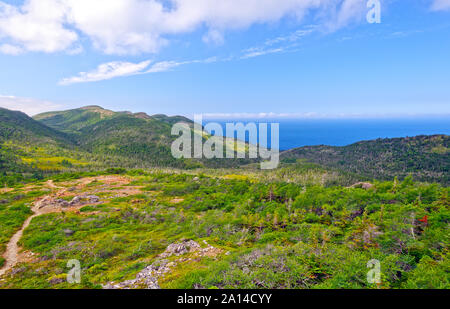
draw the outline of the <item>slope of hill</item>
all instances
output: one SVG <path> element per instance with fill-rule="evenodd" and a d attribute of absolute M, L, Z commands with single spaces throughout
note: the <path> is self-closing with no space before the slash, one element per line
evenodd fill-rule
<path fill-rule="evenodd" d="M 104 109 L 98 106 L 88 106 L 82 108 L 65 111 L 53 112 L 36 115 L 34 119 L 49 127 L 69 134 L 75 138 L 80 148 L 92 154 L 102 157 L 101 161 L 108 161 L 117 166 L 134 167 L 166 166 L 182 168 L 189 166 L 190 162 L 186 160 L 176 160 L 171 154 L 170 146 L 175 137 L 171 136 L 171 124 L 180 121 L 192 123 L 189 119 L 182 117 L 170 117 L 163 115 L 150 116 L 144 113 L 116 112 Z"/>
<path fill-rule="evenodd" d="M 32 179 L 41 178 L 44 171 L 51 172 L 71 169 L 85 167 L 89 165 L 99 166 L 94 163 L 94 157 L 79 148 L 75 139 L 72 135 L 64 133 L 49 127 L 31 118 L 24 113 L 0 108 L 0 172 L 2 173 L 0 177 L 0 184 L 13 184 L 24 179 Z"/>
<path fill-rule="evenodd" d="M 396 176 L 403 178 L 411 173 L 415 179 L 425 181 L 437 181 L 448 185 L 450 181 L 450 136 L 444 135 L 436 135 L 432 136 L 423 136 L 365 141 L 342 147 L 320 146 L 303 147 L 286 151 L 281 154 L 281 158 L 285 163 L 297 159 L 305 159 L 311 162 L 327 167 L 337 168 L 345 171 L 362 175 L 369 178 L 384 179 L 392 179 Z"/>
<path fill-rule="evenodd" d="M 190 119 L 180 116 L 169 117 L 161 114 L 150 116 L 145 113 L 117 112 L 105 109 L 99 106 L 87 106 L 80 108 L 71 110 L 43 113 L 32 117 L 36 120 L 54 129 L 69 133 L 80 133 L 80 130 L 105 120 L 110 120 L 119 117 L 132 119 L 151 120 L 157 120 L 171 125 L 180 122 L 193 123 Z"/>
<path fill-rule="evenodd" d="M 73 140 L 68 135 L 51 128 L 31 118 L 22 112 L 8 110 L 0 107 L 0 140 L 8 140 L 13 139 L 17 141 L 35 143 L 41 143 L 45 142 L 56 143 L 62 143 L 66 145 L 73 143 Z"/>
<path fill-rule="evenodd" d="M 171 144 L 177 137 L 171 135 L 172 124 L 183 122 L 192 126 L 192 120 L 182 116 L 170 117 L 162 114 L 151 116 L 144 113 L 116 112 L 104 109 L 98 106 L 88 106 L 79 109 L 57 112 L 46 113 L 35 116 L 34 119 L 50 127 L 73 135 L 82 149 L 99 156 L 114 156 L 118 158 L 126 158 L 126 160 L 119 160 L 118 165 L 129 167 L 165 166 L 181 168 L 199 167 L 206 166 L 216 167 L 220 166 L 225 167 L 239 166 L 239 164 L 253 162 L 248 160 L 220 160 L 220 163 L 215 160 L 193 160 L 189 159 L 179 160 L 172 157 L 171 150 Z M 209 137 L 204 133 L 205 138 Z"/>

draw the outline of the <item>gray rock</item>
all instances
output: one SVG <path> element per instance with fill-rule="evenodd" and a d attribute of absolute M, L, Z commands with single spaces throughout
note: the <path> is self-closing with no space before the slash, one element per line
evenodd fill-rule
<path fill-rule="evenodd" d="M 55 199 L 55 204 L 56 202 L 59 206 L 63 207 L 67 207 L 69 206 L 69 202 L 66 201 L 62 199 L 57 199 L 56 201 Z"/>
<path fill-rule="evenodd" d="M 89 203 L 97 203 L 101 200 L 100 199 L 98 196 L 92 195 L 90 195 L 85 198 L 88 199 Z"/>
<path fill-rule="evenodd" d="M 183 241 L 179 243 L 175 243 L 168 246 L 164 253 L 161 254 L 160 257 L 169 257 L 173 255 L 178 256 L 191 252 L 195 252 L 201 250 L 201 247 L 197 242 L 190 240 L 186 241 Z"/>
<path fill-rule="evenodd" d="M 66 237 L 67 236 L 71 236 L 75 233 L 74 231 L 69 229 L 67 229 L 63 230 L 63 231 Z"/>
<path fill-rule="evenodd" d="M 72 200 L 71 200 L 69 204 L 72 206 L 74 205 L 81 204 L 82 200 L 83 199 L 79 196 L 74 197 Z"/>

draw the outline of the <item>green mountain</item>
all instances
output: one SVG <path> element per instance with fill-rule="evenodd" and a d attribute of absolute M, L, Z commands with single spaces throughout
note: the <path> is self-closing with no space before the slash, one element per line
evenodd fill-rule
<path fill-rule="evenodd" d="M 99 158 L 91 155 L 79 147 L 76 140 L 73 135 L 56 130 L 41 123 L 21 112 L 0 108 L 0 184 L 12 184 L 30 178 L 34 179 L 42 177 L 43 172 L 55 172 L 65 170 L 77 170 L 81 168 L 92 168 L 101 166 L 95 161 L 100 162 Z"/>
<path fill-rule="evenodd" d="M 444 135 L 436 135 L 432 136 L 420 136 L 403 138 L 381 139 L 360 142 L 344 147 L 318 146 L 302 147 L 286 151 L 281 154 L 282 162 L 292 162 L 298 159 L 304 159 L 325 167 L 334 168 L 364 176 L 368 178 L 382 179 L 392 179 L 396 176 L 403 178 L 410 174 L 417 180 L 426 181 L 436 181 L 445 184 L 450 184 L 450 136 Z"/>
<path fill-rule="evenodd" d="M 62 148 L 70 149 L 75 147 L 74 140 L 68 135 L 48 127 L 20 112 L 0 108 L 0 169 L 1 177 L 4 181 L 9 175 L 14 174 L 16 179 L 22 179 L 22 173 L 27 173 L 31 174 L 39 171 L 30 161 L 23 160 L 34 151 L 37 146 L 46 148 L 51 151 Z"/>
<path fill-rule="evenodd" d="M 252 161 L 242 160 L 207 160 L 193 160 L 189 159 L 179 160 L 172 157 L 171 150 L 172 143 L 177 137 L 171 135 L 172 125 L 179 122 L 184 122 L 192 126 L 192 120 L 181 116 L 169 117 L 162 114 L 151 116 L 144 113 L 116 112 L 104 109 L 98 106 L 89 106 L 72 110 L 46 113 L 35 116 L 34 119 L 49 127 L 66 133 L 74 138 L 81 149 L 98 156 L 113 156 L 117 166 L 136 167 L 144 167 L 157 166 L 185 168 L 208 166 L 212 167 L 237 166 L 241 163 L 247 163 Z M 204 138 L 208 138 L 206 133 Z"/>
<path fill-rule="evenodd" d="M 81 133 L 81 130 L 101 122 L 110 121 L 119 117 L 119 118 L 126 119 L 155 120 L 166 123 L 171 125 L 178 122 L 192 123 L 192 121 L 187 118 L 181 116 L 169 117 L 165 115 L 157 114 L 159 115 L 150 116 L 144 113 L 119 112 L 115 112 L 103 108 L 99 106 L 87 106 L 77 109 L 44 113 L 34 116 L 33 118 L 51 128 L 68 133 L 72 133 L 77 134 Z M 139 123 L 142 124 L 143 122 L 136 121 L 135 123 Z"/>
<path fill-rule="evenodd" d="M 163 115 L 150 116 L 144 113 L 116 112 L 104 109 L 98 106 L 88 106 L 82 108 L 65 111 L 53 112 L 36 115 L 34 119 L 49 127 L 66 133 L 73 137 L 81 149 L 97 156 L 106 157 L 102 160 L 110 161 L 112 156 L 114 165 L 132 167 L 167 166 L 176 167 L 186 167 L 186 161 L 173 159 L 170 147 L 174 139 L 171 135 L 171 124 L 180 121 L 192 123 L 189 119 L 182 117 L 170 117 Z"/>
<path fill-rule="evenodd" d="M 22 142 L 37 143 L 48 143 L 69 145 L 73 143 L 73 139 L 68 135 L 51 128 L 31 118 L 22 112 L 8 110 L 0 107 L 0 141 L 10 140 L 14 140 Z"/>

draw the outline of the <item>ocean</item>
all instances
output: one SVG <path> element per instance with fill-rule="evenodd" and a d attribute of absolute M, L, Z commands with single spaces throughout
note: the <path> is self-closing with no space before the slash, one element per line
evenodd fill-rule
<path fill-rule="evenodd" d="M 251 122 L 279 123 L 280 129 L 280 150 L 286 150 L 298 147 L 319 145 L 342 146 L 348 145 L 359 141 L 370 140 L 380 138 L 390 138 L 423 135 L 445 134 L 450 135 L 450 118 L 417 119 L 409 118 L 407 119 L 260 119 L 256 120 L 244 119 L 223 120 L 205 119 L 203 124 L 210 122 L 217 122 L 223 127 L 225 133 L 225 124 L 228 122 L 234 123 L 241 122 L 245 124 Z M 269 136 L 269 148 L 270 146 L 270 134 Z M 248 142 L 248 136 L 246 138 Z"/>

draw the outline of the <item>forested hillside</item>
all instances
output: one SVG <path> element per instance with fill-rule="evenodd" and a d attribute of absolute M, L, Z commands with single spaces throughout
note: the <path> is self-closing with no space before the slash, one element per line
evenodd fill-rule
<path fill-rule="evenodd" d="M 415 179 L 432 182 L 436 181 L 448 185 L 450 181 L 450 136 L 444 135 L 437 135 L 433 136 L 421 136 L 402 138 L 372 140 L 359 142 L 345 147 L 315 146 L 305 147 L 289 150 L 282 153 L 281 157 L 284 162 L 292 162 L 298 159 L 304 159 L 326 167 L 330 167 L 361 175 L 371 179 L 389 180 L 396 176 L 403 178 L 411 174 Z"/>
<path fill-rule="evenodd" d="M 66 111 L 46 113 L 35 116 L 34 118 L 46 125 L 72 135 L 82 149 L 97 156 L 104 156 L 107 162 L 111 156 L 115 158 L 116 165 L 128 167 L 141 167 L 160 166 L 181 168 L 208 167 L 234 167 L 254 161 L 246 160 L 197 160 L 185 159 L 179 160 L 172 157 L 171 146 L 176 137 L 171 135 L 172 124 L 183 122 L 193 127 L 193 121 L 181 116 L 169 117 L 165 115 L 158 115 L 150 116 L 144 113 L 118 112 L 109 111 L 97 106 L 89 106 L 78 109 Z M 203 138 L 209 138 L 205 132 Z"/>
<path fill-rule="evenodd" d="M 0 140 L 16 140 L 30 144 L 35 143 L 52 143 L 54 144 L 59 143 L 67 146 L 73 144 L 73 140 L 68 135 L 47 126 L 39 122 L 34 120 L 22 112 L 7 110 L 9 109 L 0 108 Z"/>
<path fill-rule="evenodd" d="M 42 149 L 45 149 L 49 156 L 57 157 L 62 152 L 70 153 L 74 157 L 76 150 L 75 140 L 71 136 L 48 127 L 34 120 L 23 113 L 0 108 L 0 185 L 11 184 L 27 179 L 37 179 L 42 178 L 42 169 L 37 167 L 35 163 L 39 160 L 39 154 L 42 154 Z"/>
<path fill-rule="evenodd" d="M 189 169 L 207 167 L 235 167 L 256 161 L 243 159 L 229 160 L 175 159 L 171 153 L 171 145 L 176 137 L 171 135 L 172 124 L 179 122 L 187 123 L 193 129 L 193 121 L 181 116 L 170 117 L 163 115 L 149 116 L 145 113 L 117 112 L 109 111 L 97 106 L 89 106 L 78 109 L 40 114 L 32 119 L 23 113 L 11 111 L 4 109 L 0 109 L 0 173 L 0 184 L 12 184 L 18 181 L 40 178 L 46 174 L 58 173 L 64 171 L 89 171 L 117 167 L 134 168 L 164 167 Z M 236 145 L 226 141 L 226 146 L 245 151 L 247 146 L 243 143 Z M 210 138 L 209 134 L 203 133 L 203 138 Z"/>

